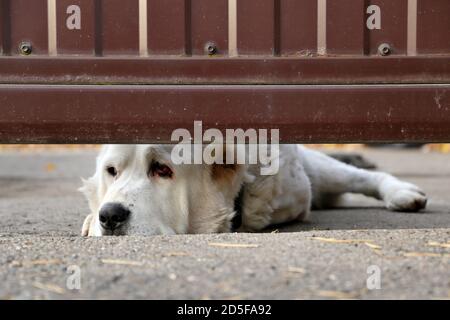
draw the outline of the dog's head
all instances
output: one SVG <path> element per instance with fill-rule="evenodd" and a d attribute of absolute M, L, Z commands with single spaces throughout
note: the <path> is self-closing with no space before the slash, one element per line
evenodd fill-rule
<path fill-rule="evenodd" d="M 88 234 L 93 236 L 112 235 L 141 235 L 224 232 L 230 231 L 234 205 L 234 201 L 245 179 L 245 166 L 216 164 L 206 165 L 175 165 L 171 159 L 172 145 L 108 145 L 103 147 L 97 159 L 95 175 L 84 181 L 84 186 L 80 189 L 86 196 L 92 213 Z"/>

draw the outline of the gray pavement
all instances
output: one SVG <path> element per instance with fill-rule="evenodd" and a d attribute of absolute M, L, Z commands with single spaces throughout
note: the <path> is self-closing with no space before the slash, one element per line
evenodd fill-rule
<path fill-rule="evenodd" d="M 450 248 L 446 245 L 450 240 L 450 155 L 407 150 L 399 151 L 381 149 L 363 151 L 366 157 L 379 165 L 380 169 L 390 172 L 425 189 L 430 197 L 428 209 L 424 213 L 414 214 L 387 212 L 378 201 L 354 195 L 348 196 L 342 208 L 326 211 L 314 211 L 307 223 L 276 226 L 263 233 L 249 234 L 191 235 L 146 237 L 109 237 L 90 239 L 78 237 L 83 219 L 88 212 L 87 204 L 76 190 L 81 184 L 80 177 L 87 177 L 94 172 L 95 151 L 80 151 L 29 153 L 7 152 L 0 153 L 0 299 L 51 299 L 72 298 L 163 299 L 167 298 L 190 299 L 284 299 L 395 298 L 408 299 L 415 298 L 438 299 L 450 298 Z M 368 290 L 366 284 L 368 266 L 376 265 L 380 270 L 381 290 Z M 67 286 L 68 272 L 74 265 L 81 271 L 81 290 L 71 290 Z M 241 244 L 245 247 L 236 247 L 231 244 Z"/>

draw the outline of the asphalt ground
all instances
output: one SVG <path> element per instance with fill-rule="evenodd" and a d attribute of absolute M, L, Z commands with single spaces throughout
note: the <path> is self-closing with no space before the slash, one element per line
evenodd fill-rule
<path fill-rule="evenodd" d="M 94 172 L 96 151 L 92 150 L 77 150 L 33 152 L 0 152 L 0 299 L 110 299 L 354 299 L 418 299 L 450 299 L 450 154 L 424 153 L 418 150 L 371 149 L 362 151 L 363 155 L 384 170 L 422 187 L 430 197 L 427 210 L 420 214 L 386 212 L 380 202 L 360 196 L 349 195 L 340 208 L 326 211 L 314 211 L 307 222 L 273 227 L 261 233 L 250 234 L 188 235 L 143 237 L 119 237 L 83 238 L 79 236 L 82 222 L 88 212 L 87 203 L 77 189 L 81 184 L 80 177 L 87 177 Z M 80 284 L 80 288 L 74 288 L 73 283 Z"/>

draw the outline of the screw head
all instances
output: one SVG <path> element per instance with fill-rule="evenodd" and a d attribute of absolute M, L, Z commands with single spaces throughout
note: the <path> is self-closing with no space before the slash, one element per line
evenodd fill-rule
<path fill-rule="evenodd" d="M 19 46 L 19 50 L 22 55 L 30 55 L 32 52 L 32 46 L 30 42 L 24 41 L 25 42 L 21 42 Z"/>
<path fill-rule="evenodd" d="M 391 54 L 392 53 L 392 49 L 390 45 L 386 43 L 384 43 L 379 46 L 378 51 L 381 56 L 387 56 Z"/>
<path fill-rule="evenodd" d="M 217 45 L 213 42 L 207 42 L 205 45 L 205 52 L 209 55 L 213 55 L 217 53 L 218 52 Z"/>

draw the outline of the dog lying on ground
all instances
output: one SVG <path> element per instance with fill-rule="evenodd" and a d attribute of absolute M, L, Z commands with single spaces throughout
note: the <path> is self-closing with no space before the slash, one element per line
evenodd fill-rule
<path fill-rule="evenodd" d="M 345 193 L 357 193 L 383 200 L 388 210 L 414 212 L 425 208 L 427 199 L 423 191 L 413 184 L 401 181 L 386 173 L 369 171 L 350 166 L 316 151 L 297 145 L 279 145 L 279 171 L 274 175 L 260 175 L 259 165 L 228 165 L 224 164 L 176 165 L 171 161 L 171 145 L 108 145 L 103 147 L 97 159 L 95 175 L 85 181 L 81 190 L 87 198 L 91 212 L 84 221 L 81 233 L 85 236 L 181 234 L 188 233 L 215 233 L 235 231 L 259 231 L 273 224 L 304 220 L 310 214 L 311 208 L 324 208 L 333 206 L 338 197 Z"/>

